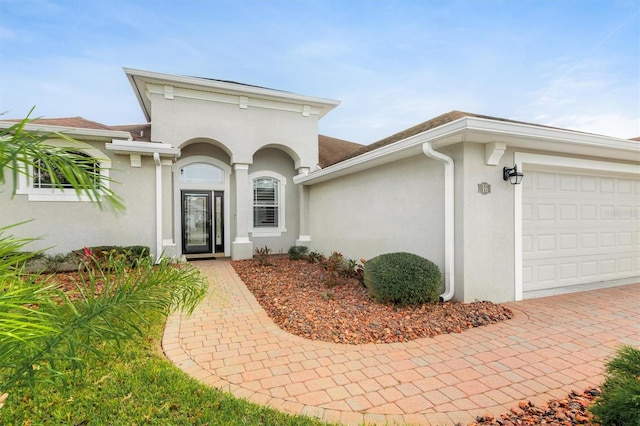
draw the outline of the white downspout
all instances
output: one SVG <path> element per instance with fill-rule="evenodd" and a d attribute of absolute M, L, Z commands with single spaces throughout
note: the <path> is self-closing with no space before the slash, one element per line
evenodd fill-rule
<path fill-rule="evenodd" d="M 153 158 L 155 163 L 156 191 L 156 263 L 159 262 L 162 252 L 163 245 L 162 244 L 162 173 L 162 165 L 159 153 L 154 151 Z"/>
<path fill-rule="evenodd" d="M 445 226 L 445 255 L 444 268 L 445 288 L 444 293 L 440 295 L 441 301 L 449 301 L 454 295 L 455 242 L 454 231 L 455 210 L 454 189 L 454 163 L 452 158 L 434 150 L 430 142 L 425 142 L 422 146 L 424 154 L 429 157 L 435 159 L 444 163 L 444 204 Z"/>

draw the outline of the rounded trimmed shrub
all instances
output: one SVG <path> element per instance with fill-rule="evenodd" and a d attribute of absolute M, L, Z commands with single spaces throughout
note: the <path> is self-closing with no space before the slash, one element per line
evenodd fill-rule
<path fill-rule="evenodd" d="M 380 303 L 391 303 L 401 305 L 410 305 L 426 303 L 436 303 L 439 299 L 442 278 L 439 269 L 433 262 L 414 254 L 402 252 L 382 254 L 367 261 L 364 266 L 364 283 L 372 297 Z"/>

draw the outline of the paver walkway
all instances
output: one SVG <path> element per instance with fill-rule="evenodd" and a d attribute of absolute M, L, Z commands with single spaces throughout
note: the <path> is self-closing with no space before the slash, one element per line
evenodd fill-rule
<path fill-rule="evenodd" d="M 354 425 L 363 423 L 390 424 L 450 425 L 459 422 L 465 424 L 486 413 L 497 415 L 507 411 L 523 398 L 538 404 L 554 398 L 564 397 L 571 391 L 601 384 L 604 363 L 621 343 L 640 346 L 640 284 L 556 296 L 506 304 L 516 314 L 511 320 L 454 334 L 421 339 L 405 343 L 350 345 L 311 341 L 284 332 L 272 322 L 236 274 L 227 259 L 197 262 L 211 282 L 208 296 L 190 317 L 172 316 L 168 321 L 163 340 L 165 355 L 187 373 L 207 384 L 231 392 L 236 396 L 290 413 L 312 415 L 326 421 Z"/>

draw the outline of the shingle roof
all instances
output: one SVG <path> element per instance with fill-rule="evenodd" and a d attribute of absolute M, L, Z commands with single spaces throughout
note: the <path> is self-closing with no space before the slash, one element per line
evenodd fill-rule
<path fill-rule="evenodd" d="M 563 130 L 567 130 L 562 128 L 502 118 L 484 115 L 465 112 L 455 110 L 436 117 L 373 143 L 369 145 L 364 146 L 360 149 L 352 152 L 337 161 L 329 165 L 335 164 L 391 144 L 432 129 L 436 128 L 464 117 L 469 117 L 478 118 L 502 122 L 520 124 L 550 129 Z M 640 141 L 640 137 L 631 139 L 632 140 Z M 580 132 L 578 133 L 591 134 L 586 132 Z"/>
<path fill-rule="evenodd" d="M 546 126 L 490 116 L 471 113 L 454 110 L 431 119 L 392 135 L 371 144 L 363 146 L 359 149 L 352 152 L 339 159 L 332 164 L 338 163 L 374 150 L 382 147 L 418 134 L 441 126 L 464 117 L 470 117 L 487 119 L 495 121 L 532 125 L 540 127 L 553 128 L 555 127 Z"/>
<path fill-rule="evenodd" d="M 76 117 L 44 118 L 31 119 L 30 123 L 37 124 L 55 126 L 66 128 L 70 128 L 100 130 L 108 130 L 129 132 L 133 140 L 140 141 L 150 142 L 151 124 L 149 123 L 140 124 L 122 125 L 110 126 L 78 116 Z M 20 119 L 8 119 L 2 121 L 17 122 L 22 121 Z"/>
<path fill-rule="evenodd" d="M 133 140 L 136 141 L 151 142 L 151 123 L 145 123 L 143 124 L 122 125 L 112 126 L 110 127 L 114 130 L 125 131 L 130 133 Z"/>
<path fill-rule="evenodd" d="M 48 125 L 72 128 L 90 129 L 99 130 L 115 130 L 115 129 L 106 125 L 77 116 L 77 117 L 48 118 L 38 118 L 29 122 L 36 124 Z M 6 120 L 9 121 L 21 121 L 16 119 L 14 120 Z"/>
<path fill-rule="evenodd" d="M 363 145 L 356 143 L 343 140 L 322 135 L 318 135 L 319 153 L 319 164 L 322 168 L 340 161 L 352 152 L 356 150 L 361 149 Z"/>

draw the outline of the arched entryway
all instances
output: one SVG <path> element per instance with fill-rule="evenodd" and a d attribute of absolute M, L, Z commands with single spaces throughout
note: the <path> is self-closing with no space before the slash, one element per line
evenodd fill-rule
<path fill-rule="evenodd" d="M 202 155 L 194 155 L 182 159 L 176 162 L 173 167 L 174 185 L 174 230 L 178 253 L 189 258 L 208 257 L 215 255 L 224 256 L 230 256 L 230 185 L 231 167 L 220 160 Z"/>

